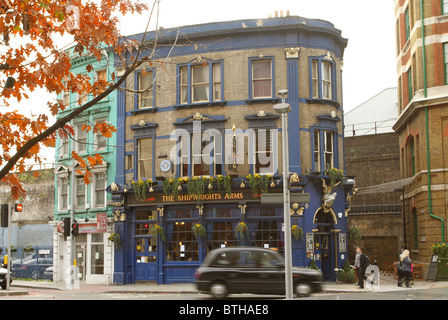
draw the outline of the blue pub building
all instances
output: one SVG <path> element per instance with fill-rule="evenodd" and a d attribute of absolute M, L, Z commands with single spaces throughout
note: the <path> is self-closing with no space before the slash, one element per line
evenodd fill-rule
<path fill-rule="evenodd" d="M 347 41 L 330 22 L 293 16 L 276 18 L 219 22 L 160 30 L 154 52 L 155 33 L 146 34 L 144 55 L 151 59 L 126 80 L 118 94 L 117 171 L 116 181 L 107 188 L 113 199 L 113 209 L 116 220 L 114 228 L 121 238 L 121 246 L 116 246 L 114 253 L 114 284 L 126 284 L 141 281 L 153 281 L 159 283 L 194 282 L 194 274 L 210 250 L 226 246 L 255 246 L 284 251 L 283 205 L 261 205 L 261 193 L 282 193 L 282 169 L 281 120 L 272 107 L 281 101 L 278 90 L 288 89 L 286 100 L 292 108 L 289 118 L 289 157 L 292 192 L 310 193 L 310 203 L 291 203 L 291 224 L 294 229 L 292 243 L 293 265 L 308 267 L 313 259 L 326 280 L 332 280 L 347 258 L 347 212 L 353 183 L 344 176 L 342 84 L 343 56 Z M 128 38 L 142 41 L 143 33 Z"/>

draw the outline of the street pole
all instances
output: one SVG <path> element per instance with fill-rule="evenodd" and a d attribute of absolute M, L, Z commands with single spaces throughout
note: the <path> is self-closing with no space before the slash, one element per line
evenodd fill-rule
<path fill-rule="evenodd" d="M 76 188 L 75 173 L 75 164 L 73 161 L 71 176 L 71 196 L 70 217 L 70 230 L 72 229 L 72 225 L 73 225 L 75 221 L 74 217 L 75 211 L 75 192 Z M 74 266 L 75 247 L 74 240 L 74 236 L 72 232 L 70 232 L 70 246 L 71 244 L 70 253 L 70 266 Z"/>
<path fill-rule="evenodd" d="M 12 207 L 9 203 L 8 206 L 8 251 L 7 268 L 6 283 L 7 281 L 6 288 L 9 292 L 10 288 L 11 270 L 11 260 L 12 256 L 11 249 L 11 211 Z"/>
<path fill-rule="evenodd" d="M 285 266 L 285 283 L 286 299 L 290 301 L 293 297 L 292 265 L 291 225 L 290 216 L 290 202 L 289 179 L 289 165 L 288 118 L 288 114 L 291 110 L 290 105 L 285 103 L 285 96 L 288 91 L 286 90 L 280 90 L 278 93 L 282 95 L 282 103 L 274 106 L 275 111 L 281 114 L 282 118 L 282 150 L 283 180 L 284 220 Z"/>

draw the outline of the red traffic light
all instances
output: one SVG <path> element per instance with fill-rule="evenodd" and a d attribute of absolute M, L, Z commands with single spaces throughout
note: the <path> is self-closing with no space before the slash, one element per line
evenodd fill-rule
<path fill-rule="evenodd" d="M 15 212 L 22 212 L 23 210 L 23 205 L 21 204 L 15 204 Z"/>

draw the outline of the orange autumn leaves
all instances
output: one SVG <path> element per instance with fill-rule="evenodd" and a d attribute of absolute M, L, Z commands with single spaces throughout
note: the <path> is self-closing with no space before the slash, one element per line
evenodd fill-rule
<path fill-rule="evenodd" d="M 67 107 L 61 100 L 51 101 L 35 106 L 34 115 L 28 116 L 19 110 L 10 111 L 16 103 L 28 98 L 36 89 L 43 89 L 50 93 L 57 94 L 64 92 L 97 95 L 112 85 L 103 79 L 90 79 L 87 69 L 85 74 L 75 74 L 71 72 L 71 59 L 75 56 L 88 55 L 96 58 L 99 62 L 103 57 L 104 47 L 117 46 L 119 37 L 117 12 L 121 15 L 141 13 L 149 8 L 138 0 L 101 0 L 95 1 L 73 0 L 0 0 L 0 100 L 0 106 L 5 106 L 10 108 L 0 108 L 0 183 L 11 186 L 11 196 L 15 199 L 26 194 L 15 172 L 25 171 L 25 159 L 32 159 L 39 164 L 42 160 L 39 153 L 42 146 L 54 146 L 57 134 L 73 135 L 73 130 L 65 123 L 50 124 L 48 115 L 55 115 Z M 81 158 L 76 153 L 71 156 L 77 161 L 87 184 L 89 179 L 88 169 L 101 162 L 101 156 Z M 108 137 L 115 133 L 115 128 L 106 122 L 83 128 Z M 72 56 L 65 52 L 66 47 L 61 49 L 58 42 L 60 38 L 74 41 L 68 46 L 74 47 Z M 8 78 L 15 79 L 14 85 L 9 88 L 4 87 Z M 36 137 L 43 137 L 35 142 Z"/>

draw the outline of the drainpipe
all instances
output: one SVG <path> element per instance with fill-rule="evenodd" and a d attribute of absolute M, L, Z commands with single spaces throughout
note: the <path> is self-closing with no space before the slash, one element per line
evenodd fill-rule
<path fill-rule="evenodd" d="M 444 220 L 440 217 L 433 215 L 432 211 L 431 188 L 431 182 L 430 159 L 429 136 L 428 113 L 428 108 L 426 105 L 425 110 L 425 115 L 426 137 L 426 143 L 427 165 L 428 192 L 428 208 L 430 217 L 437 219 L 441 221 L 442 242 L 445 242 L 445 233 Z M 421 23 L 422 45 L 423 64 L 424 86 L 424 95 L 427 99 L 427 87 L 426 64 L 425 40 L 424 23 L 424 13 L 423 0 L 420 1 L 421 17 Z"/>

